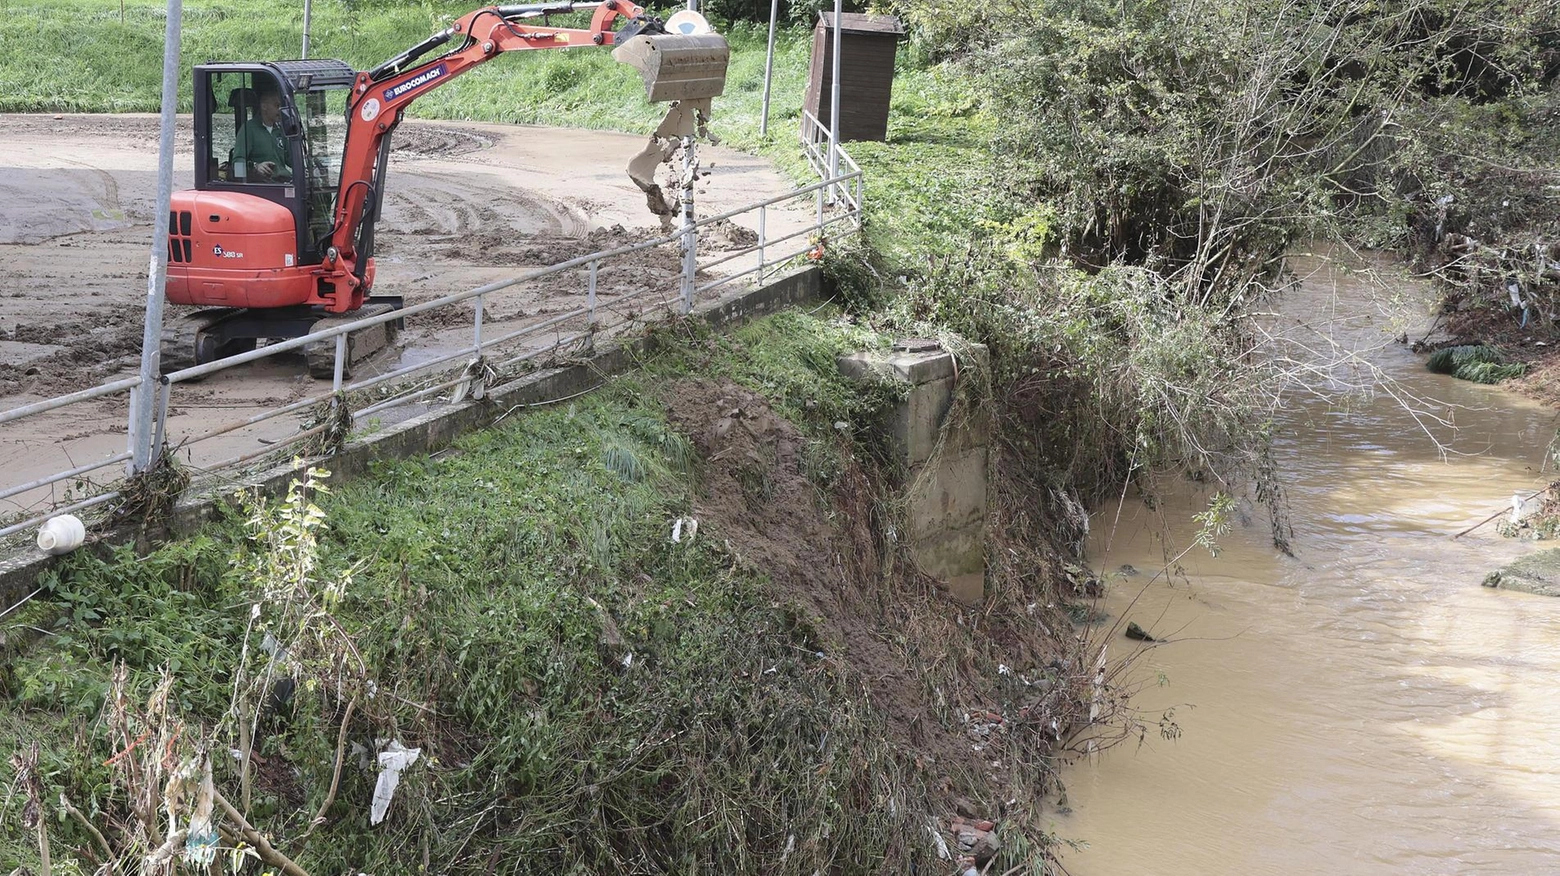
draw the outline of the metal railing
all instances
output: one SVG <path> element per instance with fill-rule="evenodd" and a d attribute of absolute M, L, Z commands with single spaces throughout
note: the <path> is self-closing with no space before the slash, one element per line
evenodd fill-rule
<path fill-rule="evenodd" d="M 802 148 L 811 167 L 819 177 L 829 182 L 826 196 L 820 191 L 818 209 L 821 222 L 823 206 L 834 206 L 843 202 L 846 212 L 853 216 L 859 231 L 862 199 L 862 177 L 859 166 L 832 138 L 829 128 L 804 108 L 802 112 Z M 837 169 L 836 173 L 831 174 L 831 169 Z"/>
<path fill-rule="evenodd" d="M 63 437 L 49 434 L 70 419 L 65 408 L 115 397 L 129 402 L 127 449 L 79 464 L 67 457 L 61 469 L 44 475 L 36 463 L 10 485 L 0 475 L 0 539 L 19 534 L 57 514 L 100 510 L 119 498 L 123 471 L 117 468 L 141 449 L 154 459 L 166 445 L 174 447 L 197 487 L 240 477 L 246 466 L 287 458 L 340 422 L 338 407 L 344 405 L 356 421 L 415 414 L 442 401 L 448 404 L 483 395 L 487 388 L 564 355 L 590 352 L 597 338 L 690 311 L 698 299 L 745 281 L 760 284 L 781 267 L 812 252 L 820 238 L 846 237 L 861 228 L 861 170 L 841 149 L 837 154 L 839 175 L 829 178 L 828 130 L 808 115 L 801 145 L 822 180 L 771 198 L 678 226 L 661 237 L 582 256 L 504 280 L 264 346 L 234 356 L 161 375 L 151 435 L 135 435 L 134 416 L 141 378 L 131 377 L 0 412 L 0 426 L 29 422 L 38 436 L 30 447 Z M 281 356 L 304 354 L 307 345 L 334 344 L 334 377 L 318 391 L 285 403 L 253 404 L 254 412 L 215 427 L 182 431 L 176 426 L 179 411 L 207 412 L 194 388 L 203 379 Z M 348 334 L 461 306 L 471 304 L 470 341 L 436 350 L 432 357 L 352 380 L 347 377 Z M 567 274 L 576 278 L 585 300 L 522 325 L 494 323 L 485 305 L 501 292 Z M 598 296 L 601 270 L 645 250 L 676 246 L 682 254 L 677 280 L 648 285 L 632 296 Z M 756 228 L 756 239 L 698 257 L 701 233 L 736 219 Z M 291 430 L 274 438 L 256 433 L 266 424 Z M 0 444 L 28 446 L 28 441 L 0 431 Z M 116 432 L 117 422 L 99 419 L 100 434 Z"/>

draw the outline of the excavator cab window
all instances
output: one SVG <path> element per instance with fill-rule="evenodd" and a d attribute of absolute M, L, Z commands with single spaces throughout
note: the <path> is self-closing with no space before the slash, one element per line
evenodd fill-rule
<path fill-rule="evenodd" d="M 210 154 L 208 158 L 208 177 L 233 183 L 289 184 L 293 178 L 291 152 L 282 115 L 282 89 L 275 77 L 265 72 L 215 72 L 209 77 L 213 100 L 206 102 L 212 117 L 206 121 L 210 136 Z"/>
<path fill-rule="evenodd" d="M 307 211 L 310 240 L 319 241 L 328 236 L 331 229 L 348 127 L 347 104 L 350 94 L 350 85 L 333 87 L 314 87 L 304 92 L 300 107 L 300 120 L 304 136 L 304 173 L 307 177 Z"/>

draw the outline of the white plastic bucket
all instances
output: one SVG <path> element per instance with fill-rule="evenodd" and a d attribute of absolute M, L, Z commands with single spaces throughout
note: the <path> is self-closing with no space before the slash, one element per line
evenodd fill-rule
<path fill-rule="evenodd" d="M 70 552 L 81 546 L 85 537 L 85 528 L 83 522 L 75 515 L 65 514 L 50 519 L 43 524 L 37 536 L 37 545 L 40 550 L 51 555 L 60 555 Z"/>

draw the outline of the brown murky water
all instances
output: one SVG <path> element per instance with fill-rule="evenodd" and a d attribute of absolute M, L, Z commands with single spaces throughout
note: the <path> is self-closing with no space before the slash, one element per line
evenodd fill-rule
<path fill-rule="evenodd" d="M 1500 538 L 1489 525 L 1455 541 L 1449 537 L 1509 504 L 1512 493 L 1544 484 L 1543 453 L 1557 425 L 1555 413 L 1505 392 L 1427 373 L 1420 359 L 1388 340 L 1425 313 L 1424 292 L 1402 283 L 1396 301 L 1323 260 L 1296 259 L 1304 282 L 1282 305 L 1279 326 L 1327 326 L 1342 349 L 1353 349 L 1405 392 L 1442 402 L 1422 407 L 1452 424 L 1414 417 L 1388 391 L 1341 407 L 1320 399 L 1296 397 L 1280 420 L 1283 432 L 1278 454 L 1292 505 L 1294 559 L 1272 550 L 1266 516 L 1258 511 L 1222 539 L 1219 557 L 1194 549 L 1179 560 L 1185 576 L 1151 578 L 1165 566 L 1165 532 L 1180 551 L 1196 530 L 1189 516 L 1205 506 L 1207 495 L 1173 496 L 1162 522 L 1130 500 L 1097 513 L 1091 562 L 1109 571 L 1130 564 L 1138 573 L 1116 579 L 1106 607 L 1174 640 L 1143 654 L 1136 675 L 1143 687 L 1136 700 L 1151 723 L 1146 746 L 1124 745 L 1065 772 L 1071 813 L 1054 816 L 1056 833 L 1089 844 L 1062 861 L 1073 876 L 1116 874 L 1415 874 L 1560 872 L 1560 600 L 1480 588 L 1485 572 L 1538 546 Z M 1153 722 L 1169 707 L 1184 734 L 1176 741 L 1160 739 Z M 1112 657 L 1130 654 L 1136 642 L 1111 639 Z"/>

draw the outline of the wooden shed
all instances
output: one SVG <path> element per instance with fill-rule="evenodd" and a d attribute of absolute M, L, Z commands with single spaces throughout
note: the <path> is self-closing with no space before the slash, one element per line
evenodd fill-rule
<path fill-rule="evenodd" d="M 841 49 L 840 140 L 882 140 L 886 138 L 897 45 L 905 30 L 895 16 L 841 13 Z M 833 11 L 820 12 L 814 35 L 809 82 L 804 107 L 826 126 L 831 126 L 831 95 L 833 64 Z"/>

